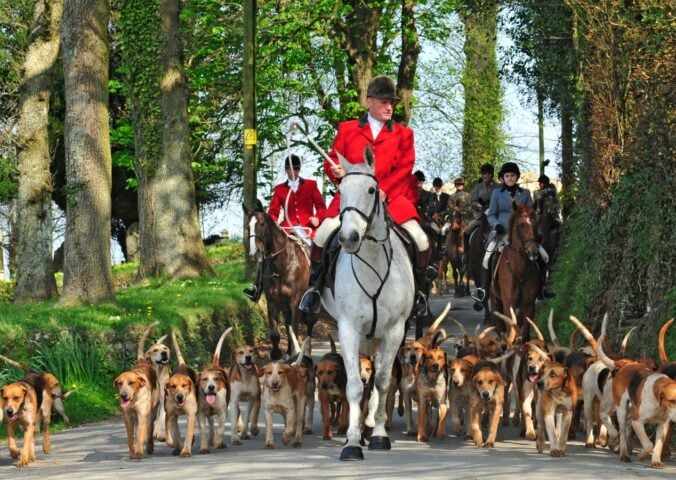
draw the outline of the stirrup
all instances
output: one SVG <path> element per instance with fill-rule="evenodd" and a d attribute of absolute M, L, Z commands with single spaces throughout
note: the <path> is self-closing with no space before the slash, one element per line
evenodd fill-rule
<path fill-rule="evenodd" d="M 436 279 L 438 276 L 438 271 L 436 267 L 432 265 L 428 265 L 425 270 L 424 272 L 424 276 L 427 281 L 431 281 Z"/>
<path fill-rule="evenodd" d="M 312 313 L 316 314 L 320 312 L 321 306 L 321 296 L 318 290 L 314 287 L 310 287 L 304 294 L 300 301 L 299 308 L 302 312 L 308 313 Z"/>
<path fill-rule="evenodd" d="M 418 290 L 416 293 L 414 302 L 415 314 L 417 316 L 421 316 L 426 314 L 428 310 L 428 301 L 427 296 L 423 292 Z"/>
<path fill-rule="evenodd" d="M 484 301 L 486 297 L 486 292 L 484 288 L 480 287 L 478 287 L 477 289 L 476 287 L 474 294 L 470 297 L 473 299 L 478 302 L 484 302 Z"/>
<path fill-rule="evenodd" d="M 254 302 L 258 301 L 260 297 L 260 293 L 259 289 L 256 285 L 252 285 L 251 287 L 244 288 L 242 292 L 247 297 Z"/>

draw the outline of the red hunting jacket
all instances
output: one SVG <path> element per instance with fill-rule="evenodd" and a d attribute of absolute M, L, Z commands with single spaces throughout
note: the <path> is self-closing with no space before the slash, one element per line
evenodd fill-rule
<path fill-rule="evenodd" d="M 275 222 L 279 222 L 280 211 L 284 211 L 284 218 L 280 225 L 285 228 L 297 225 L 313 228 L 311 236 L 313 236 L 316 229 L 309 224 L 309 218 L 313 216 L 317 217 L 320 223 L 325 218 L 326 214 L 326 206 L 322 196 L 318 189 L 317 184 L 314 180 L 299 178 L 299 186 L 296 192 L 292 191 L 288 181 L 275 186 L 272 199 L 268 210 L 268 214 Z M 288 212 L 285 210 L 287 195 L 289 195 L 288 206 Z"/>
<path fill-rule="evenodd" d="M 391 122 L 386 123 L 380 131 L 376 140 L 373 139 L 370 127 L 366 116 L 359 120 L 346 121 L 340 124 L 330 156 L 338 163 L 337 152 L 344 156 L 349 162 L 355 164 L 363 162 L 363 151 L 368 144 L 371 148 L 375 158 L 375 174 L 380 189 L 386 193 L 387 210 L 398 225 L 412 219 L 420 220 L 415 206 L 416 200 L 411 177 L 415 159 L 413 131 L 407 127 Z M 340 196 L 339 191 L 331 201 L 325 217 L 337 217 L 340 212 Z M 325 160 L 324 167 L 327 175 L 334 184 L 340 183 L 332 176 L 330 163 Z"/>

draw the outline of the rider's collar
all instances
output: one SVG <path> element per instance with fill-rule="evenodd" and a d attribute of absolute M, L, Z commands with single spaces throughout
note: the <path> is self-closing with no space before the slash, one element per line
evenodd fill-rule
<path fill-rule="evenodd" d="M 358 124 L 360 128 L 362 128 L 367 124 L 369 123 L 369 116 L 367 112 L 360 120 Z M 385 122 L 380 122 L 382 124 L 387 128 L 389 132 L 393 132 L 393 122 L 391 119 Z M 377 120 L 374 119 L 372 120 L 378 122 Z"/>

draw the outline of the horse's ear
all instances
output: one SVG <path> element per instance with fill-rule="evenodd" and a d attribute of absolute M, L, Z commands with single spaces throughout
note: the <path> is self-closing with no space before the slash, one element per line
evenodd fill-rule
<path fill-rule="evenodd" d="M 335 152 L 340 164 L 346 172 L 348 172 L 351 165 L 351 164 L 341 153 L 336 150 Z"/>
<path fill-rule="evenodd" d="M 252 209 L 248 208 L 244 202 L 243 201 L 242 206 L 243 210 L 246 216 L 247 215 L 249 217 L 253 216 L 254 213 Z"/>
<path fill-rule="evenodd" d="M 368 145 L 367 145 L 364 150 L 363 156 L 364 160 L 364 164 L 365 162 L 370 168 L 374 168 L 374 164 L 375 160 L 373 152 L 370 146 Z"/>
<path fill-rule="evenodd" d="M 254 211 L 257 212 L 264 212 L 265 210 L 262 203 L 260 199 L 257 198 L 254 205 Z"/>

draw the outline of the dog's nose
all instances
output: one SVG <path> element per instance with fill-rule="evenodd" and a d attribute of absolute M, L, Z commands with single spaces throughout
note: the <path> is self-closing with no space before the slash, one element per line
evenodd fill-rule
<path fill-rule="evenodd" d="M 328 382 L 323 382 L 322 381 L 321 386 L 324 389 L 328 389 L 329 387 L 329 386 Z"/>
<path fill-rule="evenodd" d="M 482 392 L 481 394 L 482 398 L 488 400 L 490 396 L 489 392 Z"/>
<path fill-rule="evenodd" d="M 457 387 L 460 387 L 460 382 L 457 380 L 453 380 L 453 384 Z"/>
<path fill-rule="evenodd" d="M 531 374 L 533 374 L 537 373 L 536 367 L 532 365 L 528 366 L 528 372 Z"/>
<path fill-rule="evenodd" d="M 436 364 L 433 364 L 431 369 L 432 369 L 433 372 L 438 372 L 439 370 L 439 365 L 435 363 Z"/>
<path fill-rule="evenodd" d="M 248 363 L 252 362 L 252 356 L 246 356 L 245 359 L 246 362 Z"/>
<path fill-rule="evenodd" d="M 215 385 L 209 385 L 208 387 L 208 391 L 213 392 L 215 389 Z"/>
<path fill-rule="evenodd" d="M 277 389 L 279 387 L 279 383 L 277 382 L 272 382 L 271 386 L 272 386 L 273 389 Z"/>
<path fill-rule="evenodd" d="M 410 363 L 415 364 L 417 361 L 417 357 L 414 355 L 410 355 Z"/>
<path fill-rule="evenodd" d="M 183 401 L 184 397 L 184 395 L 183 394 L 179 394 L 176 396 L 176 400 L 180 402 Z"/>
<path fill-rule="evenodd" d="M 14 410 L 12 408 L 8 408 L 7 411 L 7 415 L 11 417 L 12 416 L 14 415 Z"/>
<path fill-rule="evenodd" d="M 126 394 L 128 393 L 121 393 L 120 396 L 122 400 L 127 400 L 128 395 Z"/>
<path fill-rule="evenodd" d="M 166 359 L 168 357 L 167 352 L 163 352 L 165 351 L 161 352 L 161 357 L 162 359 Z"/>

